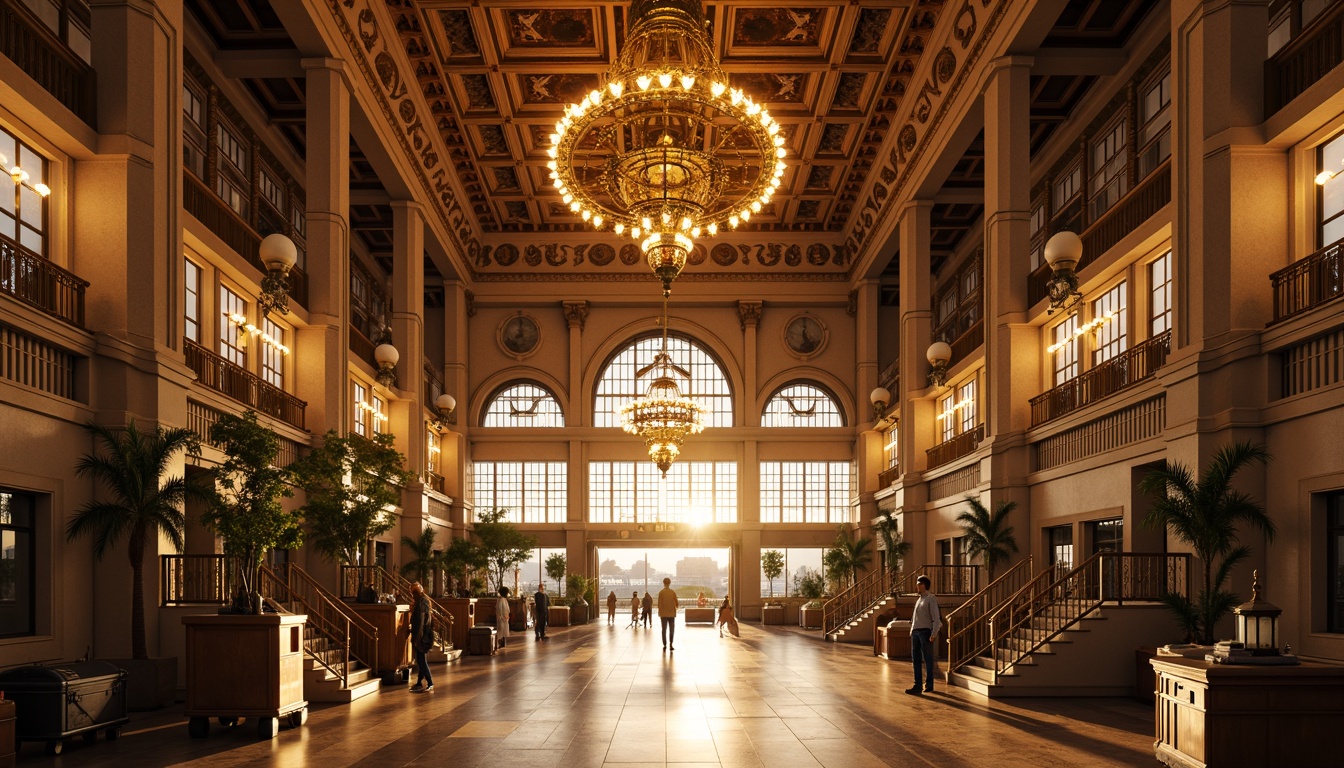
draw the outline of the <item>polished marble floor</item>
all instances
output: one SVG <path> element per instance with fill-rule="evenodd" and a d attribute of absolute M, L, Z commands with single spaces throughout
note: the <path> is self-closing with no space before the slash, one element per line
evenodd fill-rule
<path fill-rule="evenodd" d="M 18 764 L 57 766 L 409 766 L 577 768 L 639 764 L 851 768 L 874 766 L 998 767 L 1003 766 L 1152 766 L 1152 710 L 1129 700 L 1103 699 L 987 701 L 957 689 L 919 698 L 902 693 L 911 680 L 909 664 L 874 659 L 866 647 L 828 644 L 793 629 L 743 624 L 741 639 L 719 638 L 712 627 L 678 626 L 674 653 L 663 653 L 657 629 L 632 629 L 600 623 L 557 630 L 549 643 L 535 643 L 529 632 L 495 657 L 466 657 L 451 666 L 435 666 L 436 689 L 425 695 L 410 695 L 404 686 L 390 687 L 350 705 L 315 707 L 305 727 L 283 730 L 273 741 L 257 742 L 253 728 L 213 729 L 207 740 L 190 739 L 180 708 L 135 717 L 119 741 L 85 745 L 76 739 L 59 758 L 47 758 L 36 743 L 25 746 Z"/>

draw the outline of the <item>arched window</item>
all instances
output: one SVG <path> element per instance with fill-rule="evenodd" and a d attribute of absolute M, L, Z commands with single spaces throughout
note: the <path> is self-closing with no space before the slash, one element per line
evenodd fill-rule
<path fill-rule="evenodd" d="M 654 357 L 661 349 L 662 337 L 649 337 L 632 343 L 614 356 L 600 376 L 595 391 L 595 425 L 599 427 L 620 427 L 619 413 L 622 406 L 632 400 L 644 396 L 649 381 L 637 381 L 636 372 L 653 362 Z M 674 364 L 692 374 L 688 392 L 684 380 L 677 383 L 684 388 L 682 394 L 696 400 L 705 410 L 705 427 L 732 427 L 732 396 L 728 382 L 716 360 L 694 342 L 684 338 L 668 336 L 668 351 Z"/>
<path fill-rule="evenodd" d="M 535 384 L 521 383 L 507 386 L 495 394 L 486 407 L 481 427 L 565 427 L 564 418 L 560 405 L 549 391 Z"/>
<path fill-rule="evenodd" d="M 812 384 L 796 383 L 781 388 L 768 400 L 762 415 L 762 427 L 844 427 L 844 420 L 838 405 L 828 392 Z"/>

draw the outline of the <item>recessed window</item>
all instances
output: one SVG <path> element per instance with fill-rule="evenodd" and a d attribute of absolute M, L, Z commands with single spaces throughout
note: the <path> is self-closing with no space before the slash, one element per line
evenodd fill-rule
<path fill-rule="evenodd" d="M 506 521 L 514 523 L 564 523 L 567 518 L 567 464 L 563 462 L 475 462 L 473 468 L 474 485 L 473 496 L 475 507 L 478 511 L 507 509 Z"/>
<path fill-rule="evenodd" d="M 46 182 L 48 167 L 46 159 L 7 131 L 0 129 L 0 161 L 6 173 L 16 167 L 28 175 L 27 184 L 12 184 L 0 197 L 0 246 L 6 241 L 15 244 L 36 255 L 47 257 L 45 236 L 47 199 L 30 188 Z"/>
<path fill-rule="evenodd" d="M 500 391 L 488 402 L 482 421 L 482 427 L 531 427 L 556 428 L 565 426 L 564 416 L 559 404 L 549 391 L 535 384 L 528 383 L 511 385 Z"/>
<path fill-rule="evenodd" d="M 247 306 L 242 297 L 225 286 L 220 286 L 220 301 L 221 315 L 219 321 L 220 335 L 220 355 L 230 362 L 241 367 L 246 367 L 246 354 L 244 346 L 246 333 L 238 324 L 237 318 L 246 318 Z"/>
<path fill-rule="evenodd" d="M 1323 248 L 1344 238 L 1344 132 L 1331 140 L 1318 150 L 1318 172 L 1329 172 L 1335 174 L 1319 186 L 1319 227 L 1317 248 Z"/>
<path fill-rule="evenodd" d="M 1143 179 L 1171 155 L 1170 127 L 1171 119 L 1170 101 L 1171 97 L 1170 81 L 1171 75 L 1169 66 L 1145 84 L 1140 99 L 1140 111 L 1139 118 L 1141 127 L 1138 139 L 1140 146 L 1138 157 L 1138 177 Z"/>
<path fill-rule="evenodd" d="M 1079 194 L 1082 182 L 1082 172 L 1081 163 L 1075 163 L 1071 168 L 1056 178 L 1052 189 L 1054 210 L 1061 211 Z"/>
<path fill-rule="evenodd" d="M 238 130 L 221 118 L 218 124 L 216 134 L 218 153 L 216 193 L 229 207 L 246 220 L 249 216 L 250 160 L 250 147 Z"/>
<path fill-rule="evenodd" d="M 201 339 L 201 295 L 201 268 L 189 259 L 185 259 L 184 270 L 185 278 L 184 315 L 184 335 L 193 342 L 200 343 Z"/>
<path fill-rule="evenodd" d="M 371 415 L 374 435 L 381 434 L 386 430 L 388 418 L 387 409 L 387 403 L 383 398 L 375 396 L 373 399 Z"/>
<path fill-rule="evenodd" d="M 760 467 L 760 514 L 762 523 L 848 523 L 851 517 L 851 487 L 852 464 L 848 462 L 761 462 Z"/>
<path fill-rule="evenodd" d="M 1128 190 L 1127 160 L 1126 155 L 1127 120 L 1123 116 L 1113 122 L 1092 140 L 1091 161 L 1092 174 L 1089 183 L 1089 200 L 1091 207 L 1091 220 L 1095 221 L 1119 201 Z"/>
<path fill-rule="evenodd" d="M 284 389 L 285 381 L 284 369 L 285 365 L 285 357 L 284 350 L 287 345 L 287 330 L 267 317 L 263 322 L 263 328 L 267 341 L 262 344 L 262 375 L 263 379 L 277 388 Z"/>
<path fill-rule="evenodd" d="M 596 390 L 594 421 L 597 427 L 620 427 L 620 410 L 625 404 L 646 394 L 648 382 L 637 380 L 636 373 L 650 364 L 662 347 L 662 337 L 650 337 L 631 344 L 613 357 L 599 378 Z M 674 364 L 690 373 L 689 392 L 685 380 L 678 382 L 683 389 L 682 394 L 696 400 L 705 410 L 704 424 L 708 427 L 733 427 L 732 397 L 728 382 L 717 362 L 707 352 L 690 340 L 674 336 L 667 339 L 668 351 Z"/>
<path fill-rule="evenodd" d="M 762 427 L 843 427 L 844 423 L 838 405 L 828 393 L 818 387 L 808 384 L 794 384 L 782 388 L 768 401 L 762 416 Z"/>
<path fill-rule="evenodd" d="M 1327 631 L 1334 633 L 1344 633 L 1344 492 L 1335 492 L 1326 497 L 1327 517 L 1326 544 L 1327 550 Z"/>
<path fill-rule="evenodd" d="M 31 494 L 0 488 L 0 638 L 35 634 L 36 598 L 35 534 L 36 497 Z"/>
<path fill-rule="evenodd" d="M 1088 523 L 1091 530 L 1092 548 L 1092 554 L 1123 552 L 1124 536 L 1123 518 L 1115 518 Z"/>
<path fill-rule="evenodd" d="M 1080 371 L 1080 364 L 1078 350 L 1079 340 L 1076 334 L 1078 327 L 1078 316 L 1074 314 L 1052 328 L 1052 333 L 1054 350 L 1052 354 L 1053 374 L 1054 385 L 1058 386 L 1078 376 Z"/>
<path fill-rule="evenodd" d="M 735 462 L 694 462 L 680 461 L 672 465 L 664 479 L 652 462 L 598 462 L 589 462 L 589 523 L 645 523 L 668 522 L 698 525 L 713 523 L 732 523 L 737 521 L 737 466 Z"/>
<path fill-rule="evenodd" d="M 1073 549 L 1073 529 L 1071 525 L 1046 528 L 1048 545 L 1049 564 L 1059 572 L 1067 571 L 1072 569 L 1074 560 Z"/>
<path fill-rule="evenodd" d="M 1150 263 L 1148 271 L 1151 290 L 1149 319 L 1150 337 L 1156 336 L 1172 328 L 1172 286 L 1171 251 L 1167 253 Z"/>
<path fill-rule="evenodd" d="M 355 434 L 368 437 L 370 433 L 370 416 L 373 406 L 367 402 L 367 388 L 361 383 L 357 381 L 352 381 L 353 407 L 353 421 Z"/>
<path fill-rule="evenodd" d="M 1124 352 L 1128 347 L 1127 324 L 1128 320 L 1127 307 L 1127 291 L 1126 282 L 1122 281 L 1092 303 L 1092 317 L 1102 323 L 1095 328 L 1095 347 L 1093 355 L 1093 364 L 1098 365 Z"/>
<path fill-rule="evenodd" d="M 183 93 L 184 131 L 183 158 L 184 166 L 198 179 L 205 179 L 208 145 L 206 133 L 207 119 L 207 102 L 204 88 L 194 81 L 189 74 L 183 73 Z"/>

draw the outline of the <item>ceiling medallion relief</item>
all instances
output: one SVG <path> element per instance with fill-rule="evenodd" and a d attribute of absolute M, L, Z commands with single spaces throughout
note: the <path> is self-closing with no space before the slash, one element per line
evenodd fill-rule
<path fill-rule="evenodd" d="M 627 241 L 617 248 L 608 243 L 505 242 L 493 245 L 484 243 L 478 247 L 471 267 L 479 273 L 524 268 L 530 271 L 546 267 L 591 272 L 593 268 L 629 268 L 641 263 L 643 256 L 638 246 Z M 719 268 L 750 266 L 812 272 L 823 272 L 841 275 L 852 265 L 852 254 L 844 245 L 818 242 L 806 243 L 795 242 L 735 243 L 720 240 L 707 243 L 696 243 L 686 262 L 691 267 L 706 266 L 707 273 Z"/>
<path fill-rule="evenodd" d="M 859 218 L 845 243 L 856 253 L 860 252 L 870 237 L 888 218 L 901 191 L 909 181 L 914 167 L 930 145 L 929 137 L 937 131 L 956 96 L 981 56 L 1010 4 L 1008 0 L 963 0 L 953 17 L 948 41 L 935 56 L 923 83 L 909 107 L 908 115 L 867 195 Z"/>

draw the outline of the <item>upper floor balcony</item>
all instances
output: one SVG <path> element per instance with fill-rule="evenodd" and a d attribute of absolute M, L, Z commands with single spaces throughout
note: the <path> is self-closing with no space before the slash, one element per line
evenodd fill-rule
<path fill-rule="evenodd" d="M 1133 347 L 1101 363 L 1084 373 L 1030 400 L 1033 428 L 1104 399 L 1153 376 L 1165 362 L 1170 351 L 1171 331 L 1169 330 Z"/>
<path fill-rule="evenodd" d="M 14 242 L 11 238 L 0 235 L 0 292 L 11 296 L 52 316 L 83 329 L 85 321 L 85 293 L 88 282 Z"/>
<path fill-rule="evenodd" d="M 1265 61 L 1264 94 L 1266 117 L 1273 115 L 1344 61 L 1344 4 L 1331 2 L 1323 10 L 1320 3 L 1297 0 L 1276 0 L 1271 6 L 1271 45 L 1277 43 L 1281 46 Z M 1303 17 L 1313 13 L 1309 20 Z"/>
<path fill-rule="evenodd" d="M 931 470 L 971 454 L 975 451 L 985 436 L 985 426 L 981 424 L 974 428 L 953 437 L 927 450 L 927 469 Z"/>
<path fill-rule="evenodd" d="M 1344 240 L 1339 240 L 1270 275 L 1273 293 L 1273 324 L 1320 306 L 1344 294 Z"/>
<path fill-rule="evenodd" d="M 184 348 L 187 365 L 196 373 L 199 383 L 229 397 L 258 412 L 271 416 L 300 429 L 305 429 L 305 416 L 306 402 L 278 388 L 252 373 L 189 339 L 184 339 Z"/>
<path fill-rule="evenodd" d="M 89 42 L 89 8 L 85 2 L 43 3 L 25 2 L 21 0 L 0 0 L 0 52 L 85 123 L 96 128 L 96 75 L 94 70 L 71 46 L 78 45 L 87 53 Z M 44 19 L 29 8 L 34 5 L 45 6 L 50 11 Z"/>

